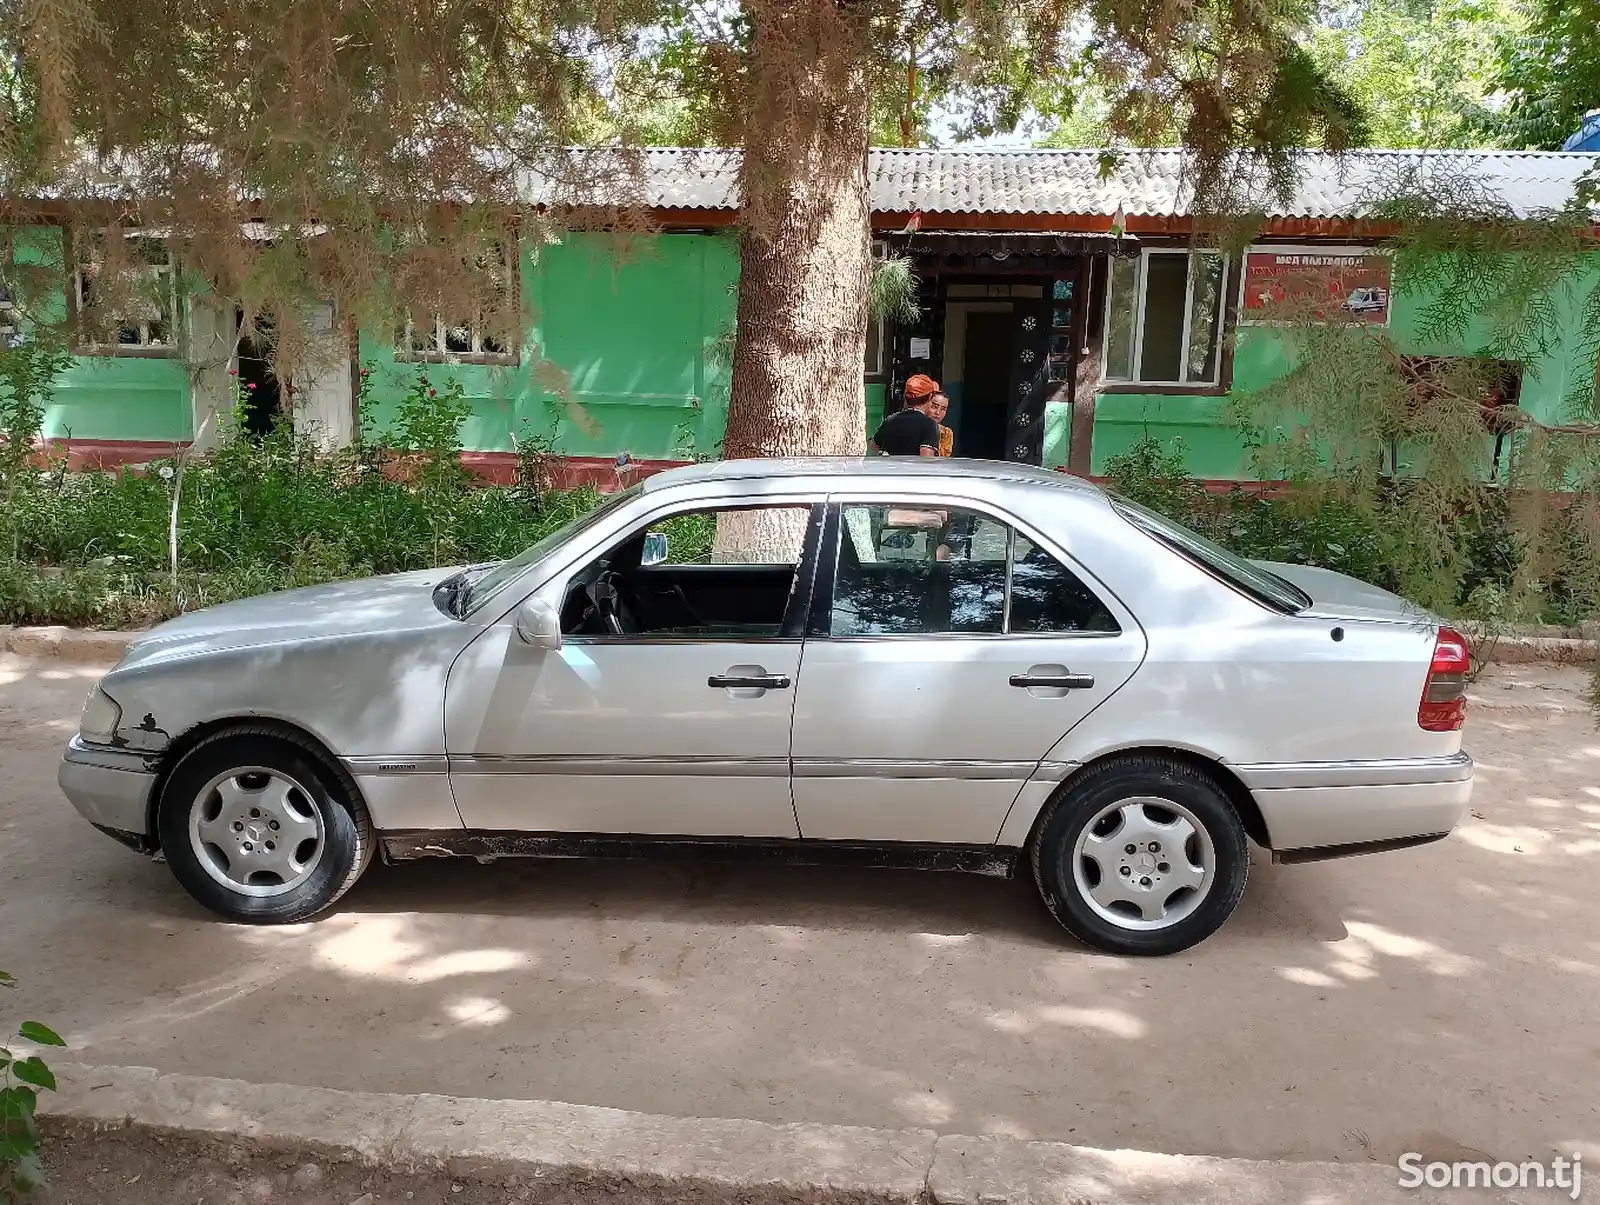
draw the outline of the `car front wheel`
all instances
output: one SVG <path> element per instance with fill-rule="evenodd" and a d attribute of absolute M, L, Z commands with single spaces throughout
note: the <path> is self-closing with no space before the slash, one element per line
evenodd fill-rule
<path fill-rule="evenodd" d="M 1249 868 L 1249 848 L 1241 821 L 1222 788 L 1205 772 L 1179 760 L 1157 756 L 1132 756 L 1095 765 L 1061 794 L 1041 824 L 1031 851 L 1036 881 L 1049 910 L 1070 933 L 1091 946 L 1117 954 L 1169 954 L 1191 947 L 1217 930 L 1233 912 L 1243 892 Z"/>
<path fill-rule="evenodd" d="M 374 843 L 371 823 L 351 783 L 305 741 L 278 730 L 244 727 L 209 735 L 184 755 L 164 784 L 157 816 L 162 851 L 178 882 L 200 903 L 228 920 L 256 924 L 293 923 L 310 918 L 335 903 L 355 882 L 371 859 Z"/>

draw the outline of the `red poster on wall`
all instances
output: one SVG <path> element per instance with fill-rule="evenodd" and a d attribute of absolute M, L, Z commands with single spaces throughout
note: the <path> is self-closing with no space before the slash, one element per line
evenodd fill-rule
<path fill-rule="evenodd" d="M 1337 321 L 1385 325 L 1389 322 L 1391 289 L 1391 257 L 1367 248 L 1253 247 L 1246 254 L 1240 322 L 1259 323 L 1306 321 Z"/>

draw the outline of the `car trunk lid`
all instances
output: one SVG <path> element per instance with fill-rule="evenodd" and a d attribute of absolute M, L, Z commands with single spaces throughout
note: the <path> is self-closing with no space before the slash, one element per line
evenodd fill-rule
<path fill-rule="evenodd" d="M 1391 592 L 1336 571 L 1317 567 L 1262 561 L 1259 565 L 1303 591 L 1312 600 L 1311 605 L 1299 613 L 1304 617 L 1336 620 L 1393 622 L 1435 626 L 1439 620 L 1426 610 Z"/>

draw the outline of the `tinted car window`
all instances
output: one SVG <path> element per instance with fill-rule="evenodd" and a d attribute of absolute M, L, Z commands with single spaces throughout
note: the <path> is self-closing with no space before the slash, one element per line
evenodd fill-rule
<path fill-rule="evenodd" d="M 1120 632 L 1120 626 L 1105 606 L 1074 573 L 1048 552 L 1017 531 L 1014 538 L 1009 631 L 1016 633 Z"/>
<path fill-rule="evenodd" d="M 986 516 L 958 509 L 927 509 L 896 505 L 847 505 L 841 508 L 841 529 L 830 630 L 834 636 L 884 635 L 997 634 L 1003 631 L 1008 530 L 1004 525 Z"/>

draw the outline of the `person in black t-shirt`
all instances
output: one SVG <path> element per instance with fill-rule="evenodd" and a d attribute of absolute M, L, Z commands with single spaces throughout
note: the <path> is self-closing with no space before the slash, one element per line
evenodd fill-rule
<path fill-rule="evenodd" d="M 886 455 L 911 456 L 938 456 L 940 447 L 940 425 L 932 416 L 931 411 L 939 389 L 938 384 L 925 374 L 915 374 L 906 382 L 904 407 L 884 420 L 873 436 L 872 443 L 875 450 Z"/>

